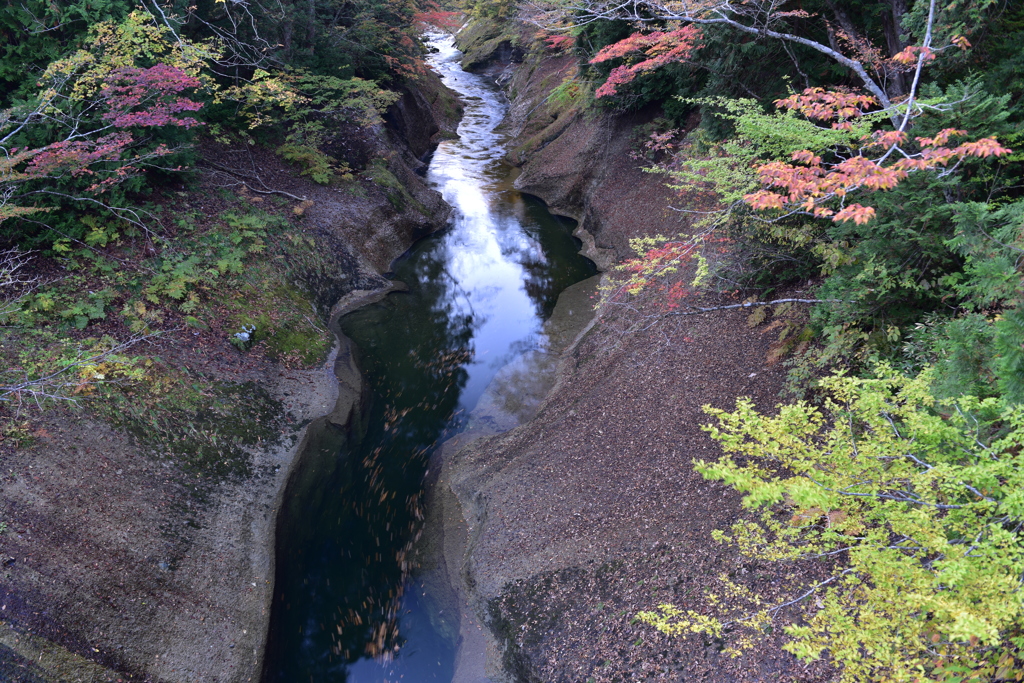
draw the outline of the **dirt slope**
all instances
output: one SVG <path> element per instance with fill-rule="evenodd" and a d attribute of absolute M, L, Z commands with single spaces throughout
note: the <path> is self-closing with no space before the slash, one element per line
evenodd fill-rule
<path fill-rule="evenodd" d="M 694 681 L 820 680 L 821 670 L 808 670 L 770 641 L 738 660 L 721 655 L 720 646 L 700 638 L 670 639 L 632 621 L 636 613 L 667 601 L 689 609 L 707 609 L 702 593 L 717 586 L 716 577 L 726 572 L 770 596 L 788 571 L 813 577 L 813 567 L 757 566 L 711 539 L 711 530 L 726 527 L 741 514 L 737 496 L 723 486 L 703 480 L 691 467 L 694 458 L 715 458 L 716 446 L 699 427 L 708 421 L 701 406 L 731 407 L 735 396 L 750 395 L 760 407 L 771 409 L 784 380 L 784 369 L 765 361 L 776 335 L 748 328 L 743 314 L 664 319 L 641 331 L 624 329 L 638 314 L 609 310 L 563 359 L 557 385 L 534 420 L 503 435 L 478 441 L 445 463 L 441 481 L 457 495 L 469 526 L 470 546 L 464 569 L 478 601 L 476 607 L 503 640 L 505 662 L 523 681 L 633 681 L 648 678 Z"/>

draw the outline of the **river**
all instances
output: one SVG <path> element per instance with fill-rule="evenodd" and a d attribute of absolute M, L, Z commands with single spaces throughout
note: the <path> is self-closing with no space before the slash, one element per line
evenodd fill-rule
<path fill-rule="evenodd" d="M 543 354 L 551 342 L 545 327 L 562 290 L 595 274 L 594 264 L 578 255 L 579 244 L 571 237 L 572 221 L 552 216 L 540 201 L 520 194 L 512 186 L 515 170 L 503 161 L 505 136 L 496 130 L 509 108 L 502 92 L 485 77 L 462 71 L 451 39 L 436 37 L 430 61 L 447 86 L 460 94 L 466 109 L 455 140 L 442 141 L 430 160 L 428 180 L 456 210 L 447 229 L 423 240 L 394 264 L 393 278 L 409 288 L 343 317 L 339 325 L 354 347 L 366 388 L 360 415 L 346 432 L 325 426 L 316 433 L 288 487 L 278 529 L 275 587 L 264 677 L 265 683 L 423 681 L 452 681 L 459 640 L 456 617 L 442 615 L 413 562 L 424 515 L 424 480 L 437 446 L 482 418 L 479 403 L 495 404 L 497 377 L 505 381 L 501 393 L 507 405 L 510 393 L 538 391 L 507 380 L 545 372 L 545 364 L 528 361 Z"/>

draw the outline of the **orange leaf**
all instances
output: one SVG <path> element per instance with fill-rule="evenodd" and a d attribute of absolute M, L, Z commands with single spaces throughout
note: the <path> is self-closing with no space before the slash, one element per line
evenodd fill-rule
<path fill-rule="evenodd" d="M 744 201 L 753 208 L 758 210 L 773 209 L 780 209 L 784 208 L 784 197 L 778 194 L 762 190 L 755 193 L 749 194 L 744 196 Z"/>
<path fill-rule="evenodd" d="M 843 209 L 831 219 L 835 222 L 844 222 L 852 220 L 856 225 L 863 225 L 875 217 L 875 209 L 872 207 L 866 207 L 859 204 L 851 204 Z"/>

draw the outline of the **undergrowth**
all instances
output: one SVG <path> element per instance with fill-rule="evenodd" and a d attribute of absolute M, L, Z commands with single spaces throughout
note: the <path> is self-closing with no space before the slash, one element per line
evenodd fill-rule
<path fill-rule="evenodd" d="M 133 435 L 150 453 L 173 460 L 186 473 L 217 479 L 252 475 L 251 448 L 274 442 L 286 430 L 281 406 L 260 383 L 231 381 L 230 366 L 256 367 L 263 357 L 291 368 L 312 367 L 324 360 L 333 342 L 324 322 L 330 300 L 352 285 L 353 263 L 320 254 L 322 245 L 301 230 L 301 214 L 284 202 L 255 206 L 254 198 L 234 196 L 213 197 L 200 191 L 180 194 L 166 205 L 147 208 L 160 225 L 144 236 L 123 223 L 94 220 L 85 240 L 59 239 L 50 254 L 33 258 L 30 287 L 4 292 L 0 336 L 0 447 L 21 448 L 33 444 L 32 420 L 39 411 L 57 403 L 101 418 Z M 207 217 L 195 207 L 213 202 L 221 209 Z"/>

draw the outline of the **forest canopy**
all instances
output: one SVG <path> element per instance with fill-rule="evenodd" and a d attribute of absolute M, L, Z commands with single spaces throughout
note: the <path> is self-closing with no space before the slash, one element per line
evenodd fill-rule
<path fill-rule="evenodd" d="M 1024 400 L 1023 307 L 1021 279 L 1024 63 L 1016 45 L 1024 35 L 1024 10 L 1016 3 L 981 0 L 959 3 L 915 2 L 785 3 L 697 0 L 673 3 L 542 2 L 530 19 L 542 27 L 549 44 L 578 55 L 578 83 L 593 92 L 593 107 L 620 110 L 658 107 L 664 114 L 651 125 L 645 145 L 650 166 L 680 192 L 677 208 L 710 198 L 719 209 L 691 215 L 689 233 L 638 245 L 637 259 L 625 265 L 619 294 L 633 297 L 649 286 L 662 288 L 669 307 L 678 307 L 686 290 L 661 278 L 693 261 L 720 290 L 770 293 L 789 282 L 815 280 L 819 299 L 806 330 L 793 332 L 790 347 L 807 351 L 790 360 L 794 388 L 808 389 L 822 369 L 853 364 L 864 368 L 882 359 L 912 375 L 933 364 L 938 395 L 1004 396 L 1015 403 Z M 732 245 L 725 257 L 711 247 L 724 241 Z"/>
<path fill-rule="evenodd" d="M 306 242 L 280 242 L 286 226 L 300 219 L 309 203 L 232 167 L 216 169 L 216 155 L 274 153 L 297 174 L 321 185 L 350 185 L 366 163 L 337 154 L 339 136 L 359 137 L 364 147 L 379 143 L 384 115 L 410 81 L 425 75 L 422 14 L 437 7 L 409 2 L 313 2 L 272 4 L 212 1 L 195 4 L 29 0 L 0 6 L 0 320 L 5 358 L 0 376 L 0 439 L 21 440 L 26 432 L 23 410 L 96 398 L 93 410 L 124 400 L 141 385 L 157 391 L 171 371 L 155 356 L 126 355 L 140 340 L 194 333 L 183 328 L 208 330 L 211 323 L 260 329 L 247 339 L 274 348 L 269 354 L 314 363 L 326 342 L 323 330 L 296 310 L 293 299 L 311 295 L 292 270 L 308 256 Z M 264 311 L 232 311 L 215 305 L 238 296 L 257 282 Z M 147 406 L 161 415 L 206 399 L 200 394 Z M 270 249 L 279 263 L 256 263 Z M 211 192 L 221 210 L 206 210 Z"/>
<path fill-rule="evenodd" d="M 116 219 L 130 229 L 145 230 L 145 222 L 137 209 L 141 194 L 188 169 L 194 160 L 193 143 L 198 132 L 220 140 L 284 140 L 280 153 L 302 164 L 317 182 L 327 182 L 347 169 L 323 152 L 323 129 L 328 121 L 373 125 L 396 96 L 388 88 L 424 72 L 423 49 L 414 20 L 420 9 L 412 2 L 310 2 L 299 5 L 210 2 L 181 6 L 153 4 L 139 7 L 115 2 L 30 2 L 6 5 L 0 16 L 0 144 L 6 152 L 0 166 L 0 235 L 26 248 L 84 238 L 89 216 Z"/>

